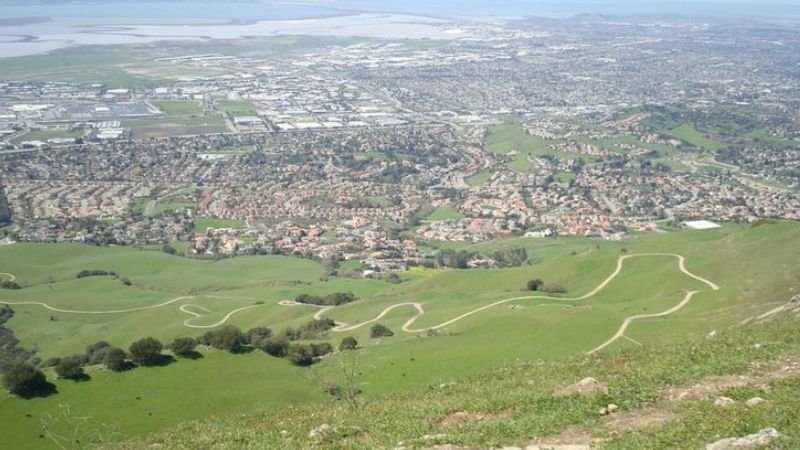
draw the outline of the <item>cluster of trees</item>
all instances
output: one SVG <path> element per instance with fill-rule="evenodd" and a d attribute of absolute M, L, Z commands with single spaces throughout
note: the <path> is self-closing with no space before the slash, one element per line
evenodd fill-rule
<path fill-rule="evenodd" d="M 511 267 L 518 267 L 529 263 L 529 257 L 526 249 L 522 247 L 513 247 L 506 249 L 499 249 L 489 254 L 483 255 L 465 250 L 458 250 L 446 249 L 438 251 L 433 262 L 426 264 L 431 267 L 462 269 L 466 269 L 470 261 L 479 257 L 484 258 L 491 258 L 496 262 L 498 267 L 504 268 Z"/>
<path fill-rule="evenodd" d="M 118 275 L 117 273 L 112 271 L 96 270 L 82 270 L 77 274 L 76 278 L 79 279 L 88 277 L 99 276 L 108 276 L 117 277 Z"/>
<path fill-rule="evenodd" d="M 13 317 L 14 313 L 13 309 L 6 305 L 0 305 L 0 373 L 5 373 L 12 367 L 19 363 L 27 362 L 35 353 L 19 346 L 19 340 L 9 328 L 5 327 L 5 323 Z"/>
<path fill-rule="evenodd" d="M 51 358 L 37 366 L 34 362 L 28 362 L 33 353 L 26 352 L 8 360 L 2 360 L 3 384 L 12 393 L 24 398 L 45 395 L 55 392 L 55 386 L 50 383 L 41 368 L 52 367 L 59 378 L 82 381 L 91 379 L 84 370 L 85 366 L 101 365 L 114 372 L 129 370 L 137 366 L 160 366 L 174 361 L 173 357 L 162 352 L 166 349 L 171 351 L 176 357 L 195 358 L 202 357 L 196 350 L 197 345 L 204 345 L 233 353 L 241 353 L 254 349 L 259 349 L 270 355 L 287 359 L 297 366 L 309 366 L 318 361 L 320 357 L 333 353 L 335 348 L 329 343 L 299 343 L 293 342 L 302 339 L 318 338 L 320 332 L 325 332 L 334 326 L 333 320 L 313 320 L 300 327 L 286 329 L 277 336 L 267 327 L 255 327 L 245 332 L 234 326 L 228 326 L 208 332 L 199 338 L 179 337 L 167 345 L 152 337 L 143 338 L 131 344 L 127 352 L 104 341 L 100 341 L 87 347 L 84 353 L 61 358 Z M 353 337 L 344 337 L 339 346 L 340 352 L 358 349 L 358 341 Z M 391 330 L 377 323 L 371 330 L 371 337 L 393 336 Z M 9 307 L 0 308 L 0 325 L 14 314 Z M 7 351 L 7 345 L 0 345 L 0 350 Z M 17 344 L 15 339 L 11 348 Z"/>
<path fill-rule="evenodd" d="M 525 248 L 521 247 L 512 247 L 512 248 L 501 250 L 497 250 L 493 253 L 492 257 L 496 262 L 498 266 L 503 268 L 508 267 L 519 267 L 529 262 L 528 254 Z"/>
<path fill-rule="evenodd" d="M 116 272 L 112 271 L 99 270 L 95 269 L 96 270 L 83 270 L 78 273 L 75 278 L 79 279 L 88 277 L 103 276 L 109 276 L 116 280 L 121 278 Z M 126 277 L 122 277 L 121 282 L 127 286 L 131 286 L 133 283 L 130 279 Z"/>
<path fill-rule="evenodd" d="M 0 281 L 0 289 L 17 290 L 21 289 L 21 286 L 17 283 L 13 281 L 5 280 L 4 281 Z"/>
<path fill-rule="evenodd" d="M 12 220 L 12 214 L 6 195 L 5 190 L 3 185 L 0 185 L 0 226 L 4 226 L 10 224 Z"/>
<path fill-rule="evenodd" d="M 357 298 L 353 293 L 347 292 L 349 293 L 333 293 L 323 297 L 322 296 L 318 296 L 306 294 L 300 294 L 295 299 L 296 303 L 310 304 L 324 306 L 336 306 L 346 304 L 357 300 Z"/>
<path fill-rule="evenodd" d="M 545 284 L 541 279 L 532 279 L 527 282 L 526 286 L 527 290 L 532 291 L 537 291 L 547 293 L 565 293 L 566 289 L 561 285 L 557 283 L 549 283 Z"/>
<path fill-rule="evenodd" d="M 373 338 L 389 337 L 395 334 L 387 327 L 381 324 L 376 324 L 371 327 L 370 332 L 370 337 Z"/>

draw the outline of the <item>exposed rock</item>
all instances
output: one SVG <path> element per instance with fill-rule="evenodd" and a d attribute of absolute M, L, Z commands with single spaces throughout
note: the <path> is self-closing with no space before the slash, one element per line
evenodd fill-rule
<path fill-rule="evenodd" d="M 601 409 L 599 412 L 602 415 L 607 415 L 612 414 L 618 411 L 619 408 L 618 405 L 612 403 Z"/>
<path fill-rule="evenodd" d="M 760 397 L 754 397 L 750 399 L 745 403 L 747 407 L 755 407 L 765 402 L 766 400 Z"/>
<path fill-rule="evenodd" d="M 323 424 L 318 427 L 312 430 L 308 433 L 308 437 L 312 439 L 317 439 L 322 437 L 328 434 L 333 431 L 333 427 L 328 424 Z"/>
<path fill-rule="evenodd" d="M 733 399 L 726 397 L 718 397 L 714 403 L 714 405 L 721 407 L 727 407 L 732 405 L 736 403 Z"/>
<path fill-rule="evenodd" d="M 553 394 L 557 396 L 567 396 L 575 394 L 580 394 L 584 395 L 596 392 L 607 393 L 609 388 L 592 377 L 587 377 L 576 383 L 557 389 Z"/>
<path fill-rule="evenodd" d="M 773 428 L 768 428 L 762 430 L 757 433 L 737 438 L 731 438 L 723 439 L 707 445 L 705 450 L 718 450 L 741 449 L 751 449 L 770 444 L 772 441 L 780 436 L 777 430 Z"/>

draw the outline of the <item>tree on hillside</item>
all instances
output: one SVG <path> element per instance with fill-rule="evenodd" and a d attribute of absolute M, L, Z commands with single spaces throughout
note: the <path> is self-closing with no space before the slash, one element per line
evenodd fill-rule
<path fill-rule="evenodd" d="M 132 359 L 135 363 L 144 366 L 150 366 L 155 365 L 162 361 L 162 356 L 163 344 L 155 338 L 147 337 L 133 343 L 129 348 Z"/>
<path fill-rule="evenodd" d="M 54 386 L 48 382 L 43 372 L 26 363 L 16 363 L 7 370 L 3 377 L 3 384 L 10 392 L 23 398 L 29 398 L 39 396 L 45 396 L 54 392 Z"/>
<path fill-rule="evenodd" d="M 104 341 L 99 341 L 96 343 L 91 345 L 86 348 L 86 356 L 88 360 L 88 364 L 95 365 L 104 362 L 105 354 L 111 346 L 108 342 Z"/>
<path fill-rule="evenodd" d="M 286 356 L 288 352 L 289 344 L 289 340 L 284 337 L 274 337 L 270 338 L 264 339 L 259 343 L 258 348 L 270 355 L 276 357 L 281 358 Z"/>
<path fill-rule="evenodd" d="M 296 344 L 289 347 L 286 357 L 294 364 L 298 366 L 311 366 L 315 361 L 314 351 L 310 345 Z"/>
<path fill-rule="evenodd" d="M 346 336 L 348 337 L 343 338 L 340 344 L 339 349 L 341 351 L 352 350 L 357 349 L 358 345 L 357 339 L 351 336 Z"/>
<path fill-rule="evenodd" d="M 127 354 L 121 348 L 111 347 L 105 353 L 105 357 L 103 363 L 108 369 L 117 372 L 125 371 L 131 366 L 127 360 Z"/>
<path fill-rule="evenodd" d="M 198 355 L 195 349 L 197 343 L 194 338 L 186 337 L 179 337 L 174 340 L 168 347 L 175 355 L 183 357 L 190 357 Z"/>
<path fill-rule="evenodd" d="M 61 378 L 76 380 L 80 380 L 88 378 L 83 369 L 83 364 L 86 356 L 80 355 L 73 356 L 62 358 L 55 367 L 55 373 Z"/>
<path fill-rule="evenodd" d="M 201 339 L 202 343 L 218 349 L 234 352 L 238 352 L 244 342 L 244 337 L 240 329 L 232 325 L 228 325 L 219 330 L 207 332 Z"/>
<path fill-rule="evenodd" d="M 376 324 L 371 327 L 370 332 L 370 337 L 372 338 L 389 337 L 395 334 L 387 327 L 381 324 Z"/>
<path fill-rule="evenodd" d="M 532 279 L 534 280 L 529 280 L 527 283 L 527 290 L 532 291 L 537 291 L 541 288 L 544 283 L 541 279 Z"/>
<path fill-rule="evenodd" d="M 245 343 L 253 347 L 260 347 L 260 343 L 264 340 L 270 338 L 273 334 L 272 330 L 266 327 L 254 327 L 247 331 L 244 337 Z"/>
<path fill-rule="evenodd" d="M 12 215 L 10 206 L 9 206 L 5 191 L 4 186 L 0 184 L 0 226 L 8 225 L 12 219 Z"/>

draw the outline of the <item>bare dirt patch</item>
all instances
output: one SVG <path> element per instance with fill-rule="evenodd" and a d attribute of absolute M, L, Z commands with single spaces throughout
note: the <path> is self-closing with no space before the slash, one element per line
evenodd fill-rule
<path fill-rule="evenodd" d="M 555 390 L 554 395 L 558 397 L 569 396 L 575 394 L 585 395 L 595 393 L 607 393 L 608 389 L 606 385 L 591 377 L 587 377 L 573 384 L 561 387 Z"/>
<path fill-rule="evenodd" d="M 435 424 L 437 427 L 444 428 L 456 426 L 468 423 L 478 422 L 495 419 L 508 416 L 505 414 L 459 411 L 448 415 L 436 421 Z"/>

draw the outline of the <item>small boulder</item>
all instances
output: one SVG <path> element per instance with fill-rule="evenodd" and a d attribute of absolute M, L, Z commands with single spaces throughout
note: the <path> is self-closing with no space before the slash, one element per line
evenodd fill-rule
<path fill-rule="evenodd" d="M 732 405 L 736 403 L 733 399 L 726 397 L 718 397 L 714 403 L 715 406 L 722 407 L 727 407 Z"/>
<path fill-rule="evenodd" d="M 592 377 L 587 377 L 573 384 L 557 389 L 554 394 L 557 396 L 567 396 L 575 394 L 588 394 L 596 392 L 607 393 L 609 388 Z"/>
<path fill-rule="evenodd" d="M 612 403 L 603 408 L 599 411 L 600 415 L 609 415 L 614 413 L 618 411 L 619 409 L 618 405 Z"/>
<path fill-rule="evenodd" d="M 759 405 L 765 402 L 766 400 L 760 397 L 754 397 L 746 401 L 746 406 L 751 408 Z"/>
<path fill-rule="evenodd" d="M 753 434 L 737 438 L 726 438 L 707 445 L 705 450 L 720 450 L 743 449 L 751 449 L 769 445 L 772 441 L 780 436 L 779 432 L 773 428 L 767 428 Z"/>
<path fill-rule="evenodd" d="M 318 427 L 312 430 L 308 433 L 308 437 L 312 439 L 317 439 L 322 437 L 333 431 L 333 427 L 328 424 L 323 424 Z"/>

